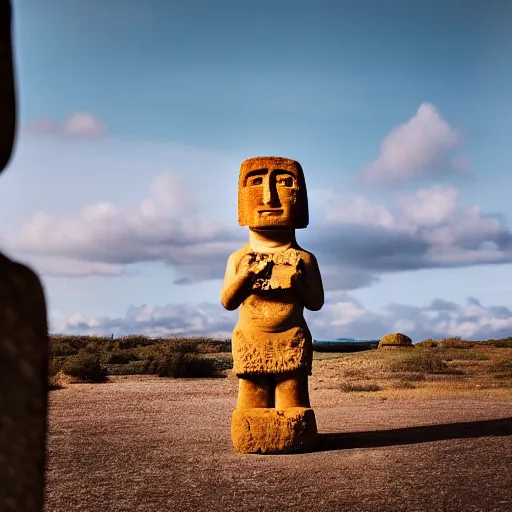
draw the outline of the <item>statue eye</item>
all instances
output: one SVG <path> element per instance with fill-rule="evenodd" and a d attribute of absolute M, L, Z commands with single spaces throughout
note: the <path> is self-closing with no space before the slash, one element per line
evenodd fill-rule
<path fill-rule="evenodd" d="M 289 188 L 293 187 L 294 183 L 294 181 L 292 177 L 281 177 L 278 181 L 280 185 L 285 187 Z"/>
<path fill-rule="evenodd" d="M 261 177 L 253 177 L 250 183 L 252 185 L 261 185 L 263 182 L 263 178 Z"/>

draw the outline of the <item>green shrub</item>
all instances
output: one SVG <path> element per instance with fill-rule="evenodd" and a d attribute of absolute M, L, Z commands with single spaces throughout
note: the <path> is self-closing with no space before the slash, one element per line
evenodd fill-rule
<path fill-rule="evenodd" d="M 210 359 L 215 367 L 218 371 L 228 370 L 233 368 L 233 362 L 232 358 L 222 357 L 210 357 L 207 359 Z"/>
<path fill-rule="evenodd" d="M 126 349 L 131 349 L 136 348 L 141 346 L 143 347 L 152 345 L 157 344 L 162 340 L 158 339 L 150 339 L 143 335 L 132 335 L 130 336 L 126 336 L 118 339 L 117 341 L 119 348 L 123 350 Z"/>
<path fill-rule="evenodd" d="M 512 370 L 507 371 L 493 374 L 493 377 L 496 379 L 501 379 L 505 380 L 508 379 L 512 379 Z"/>
<path fill-rule="evenodd" d="M 79 351 L 75 348 L 65 341 L 57 340 L 51 340 L 50 345 L 50 351 L 51 355 L 56 357 L 74 355 Z"/>
<path fill-rule="evenodd" d="M 512 338 L 506 338 L 508 339 L 496 340 L 489 340 L 491 341 L 487 342 L 496 348 L 512 348 Z"/>
<path fill-rule="evenodd" d="M 344 382 L 340 386 L 341 391 L 346 392 L 374 392 L 378 391 L 382 389 L 378 384 L 374 383 L 361 384 Z"/>
<path fill-rule="evenodd" d="M 185 378 L 198 378 L 217 377 L 219 373 L 216 367 L 215 361 L 198 355 L 194 353 L 180 351 L 168 350 L 156 356 L 151 362 L 148 369 L 148 373 L 155 373 L 160 377 Z"/>
<path fill-rule="evenodd" d="M 65 363 L 66 358 L 65 357 L 57 356 L 52 356 L 49 358 L 48 373 L 48 377 L 54 377 L 63 367 Z"/>
<path fill-rule="evenodd" d="M 427 339 L 425 340 L 424 340 L 415 344 L 416 347 L 425 348 L 437 348 L 439 343 L 437 340 L 431 339 Z"/>
<path fill-rule="evenodd" d="M 115 349 L 111 352 L 107 352 L 102 360 L 106 364 L 126 364 L 130 362 L 138 359 L 137 354 L 130 350 L 125 350 Z"/>
<path fill-rule="evenodd" d="M 87 350 L 82 349 L 75 355 L 68 358 L 62 368 L 63 372 L 73 377 L 79 379 L 85 382 L 105 382 L 107 373 L 105 368 L 101 363 L 99 355 L 85 351 Z"/>
<path fill-rule="evenodd" d="M 141 375 L 150 373 L 148 370 L 151 363 L 149 360 L 144 360 L 142 361 L 139 360 L 135 361 L 130 361 L 129 363 L 119 364 L 107 364 L 105 365 L 108 375 Z"/>
<path fill-rule="evenodd" d="M 504 359 L 506 360 L 499 361 L 489 367 L 489 371 L 492 373 L 496 373 L 504 375 L 511 374 L 512 376 L 512 359 Z"/>
<path fill-rule="evenodd" d="M 171 344 L 170 347 L 173 352 L 180 353 L 198 353 L 198 344 L 196 341 L 188 339 L 177 339 L 175 340 L 171 340 Z"/>
<path fill-rule="evenodd" d="M 470 342 L 462 340 L 460 337 L 454 337 L 450 338 L 446 338 L 442 340 L 438 343 L 438 347 L 445 349 L 468 349 L 473 348 L 473 344 Z"/>
<path fill-rule="evenodd" d="M 218 339 L 220 340 L 214 339 L 202 338 L 197 340 L 197 353 L 212 353 L 227 352 L 231 352 L 231 340 L 228 339 L 224 340 Z"/>

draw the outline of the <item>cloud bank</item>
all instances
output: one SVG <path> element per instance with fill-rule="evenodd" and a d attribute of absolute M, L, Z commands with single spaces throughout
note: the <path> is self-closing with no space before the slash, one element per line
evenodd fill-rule
<path fill-rule="evenodd" d="M 345 293 L 328 294 L 323 310 L 316 312 L 307 312 L 306 317 L 314 339 L 327 340 L 342 337 L 350 337 L 362 339 L 379 339 L 385 334 L 398 331 L 407 334 L 416 342 L 432 337 L 438 339 L 450 336 L 459 336 L 468 340 L 496 338 L 508 336 L 512 327 L 512 310 L 501 306 L 483 306 L 476 298 L 470 298 L 462 305 L 438 299 L 423 307 L 414 307 L 402 304 L 390 304 L 382 315 L 369 311 L 360 303 Z M 53 312 L 51 316 L 51 329 L 52 333 L 86 334 L 123 336 L 137 333 L 152 337 L 195 336 L 209 336 L 219 338 L 230 338 L 237 318 L 237 312 L 227 312 L 218 304 L 202 303 L 197 305 L 187 304 L 130 306 L 123 318 L 89 317 L 77 314 L 66 318 Z"/>
<path fill-rule="evenodd" d="M 27 221 L 0 236 L 1 244 L 10 251 L 27 255 L 43 274 L 70 276 L 101 275 L 123 275 L 130 265 L 147 262 L 163 262 L 174 269 L 177 285 L 222 278 L 228 255 L 246 242 L 247 230 L 232 223 L 228 225 L 210 219 L 204 214 L 176 175 L 164 172 L 154 178 L 147 196 L 133 209 L 123 209 L 110 202 L 91 204 L 75 215 L 56 215 L 40 212 Z M 318 257 L 327 290 L 349 290 L 371 285 L 384 273 L 432 268 L 450 268 L 486 264 L 508 263 L 512 261 L 512 235 L 501 216 L 483 212 L 478 205 L 464 207 L 460 203 L 458 191 L 455 187 L 438 185 L 394 198 L 386 204 L 375 202 L 364 196 L 355 196 L 343 202 L 336 194 L 325 194 L 315 227 L 298 232 L 301 243 Z"/>
<path fill-rule="evenodd" d="M 88 271 L 90 275 L 121 275 L 128 265 L 145 262 L 163 262 L 173 267 L 177 275 L 177 282 L 186 283 L 222 277 L 227 257 L 242 243 L 239 230 L 229 230 L 200 214 L 194 200 L 187 194 L 179 178 L 175 174 L 165 173 L 157 176 L 152 182 L 148 196 L 133 210 L 124 210 L 109 202 L 92 204 L 73 216 L 59 216 L 40 212 L 19 227 L 11 230 L 2 238 L 3 245 L 12 251 L 33 256 L 38 270 L 56 275 L 60 266 L 62 276 L 84 276 Z"/>

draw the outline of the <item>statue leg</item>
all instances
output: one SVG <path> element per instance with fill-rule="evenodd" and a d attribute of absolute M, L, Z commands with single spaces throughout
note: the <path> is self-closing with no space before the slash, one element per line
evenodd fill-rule
<path fill-rule="evenodd" d="M 273 388 L 270 376 L 262 375 L 245 377 L 239 379 L 239 389 L 237 405 L 237 409 L 260 408 L 267 408 L 274 407 Z"/>
<path fill-rule="evenodd" d="M 308 374 L 304 371 L 300 371 L 276 376 L 275 395 L 275 409 L 286 409 L 292 407 L 310 408 L 310 403 L 308 387 Z"/>

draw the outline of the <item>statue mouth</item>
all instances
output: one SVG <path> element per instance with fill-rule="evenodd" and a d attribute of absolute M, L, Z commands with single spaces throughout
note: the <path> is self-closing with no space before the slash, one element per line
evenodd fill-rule
<path fill-rule="evenodd" d="M 258 210 L 259 215 L 264 216 L 277 216 L 282 215 L 284 210 L 282 209 L 261 209 L 263 210 Z"/>

